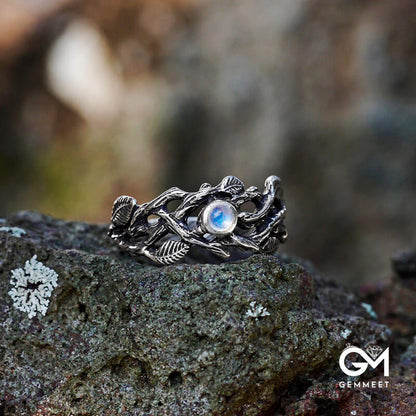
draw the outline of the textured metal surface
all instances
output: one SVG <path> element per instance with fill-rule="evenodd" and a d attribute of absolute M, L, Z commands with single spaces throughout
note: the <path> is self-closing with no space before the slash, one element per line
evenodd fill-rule
<path fill-rule="evenodd" d="M 287 238 L 286 228 L 283 222 L 286 214 L 286 208 L 282 197 L 281 180 L 276 176 L 269 176 L 265 182 L 265 188 L 262 193 L 254 186 L 245 189 L 243 183 L 235 176 L 226 176 L 216 187 L 204 182 L 197 192 L 187 192 L 175 187 L 166 191 L 152 201 L 139 205 L 133 197 L 121 196 L 114 201 L 109 235 L 124 249 L 135 255 L 144 255 L 161 265 L 165 265 L 175 263 L 185 256 L 193 245 L 201 247 L 224 259 L 230 258 L 229 248 L 232 246 L 258 253 L 273 253 Z M 237 224 L 233 231 L 226 235 L 215 235 L 208 232 L 203 220 L 204 208 L 214 200 L 221 200 L 230 203 L 237 211 Z M 255 207 L 253 212 L 245 211 L 243 205 L 250 201 Z M 167 205 L 173 201 L 179 204 L 176 209 L 170 211 Z"/>

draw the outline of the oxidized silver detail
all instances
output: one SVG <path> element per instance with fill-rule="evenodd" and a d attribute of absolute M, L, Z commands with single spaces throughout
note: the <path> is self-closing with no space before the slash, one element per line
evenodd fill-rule
<path fill-rule="evenodd" d="M 161 265 L 173 264 L 183 258 L 188 252 L 192 245 L 199 246 L 222 258 L 226 259 L 230 257 L 228 247 L 232 246 L 258 253 L 273 253 L 287 238 L 286 228 L 283 222 L 286 214 L 286 209 L 282 195 L 281 180 L 275 175 L 268 177 L 265 182 L 265 188 L 262 193 L 254 185 L 245 190 L 243 182 L 233 176 L 227 176 L 216 187 L 204 182 L 196 192 L 187 192 L 175 187 L 166 191 L 152 201 L 139 205 L 133 197 L 121 196 L 115 200 L 112 213 L 109 235 L 123 248 L 135 255 L 144 255 Z M 216 207 L 223 209 L 224 218 L 219 221 L 210 219 L 208 214 Z M 243 211 L 242 205 L 247 202 L 252 202 L 255 207 L 254 212 Z M 179 206 L 170 212 L 167 205 L 172 201 L 179 201 Z M 199 210 L 198 217 L 191 216 Z M 155 215 L 156 219 L 148 218 Z"/>

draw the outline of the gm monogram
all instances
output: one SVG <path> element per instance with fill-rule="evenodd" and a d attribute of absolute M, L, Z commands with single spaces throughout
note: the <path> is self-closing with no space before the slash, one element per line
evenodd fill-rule
<path fill-rule="evenodd" d="M 353 346 L 348 346 L 341 354 L 339 358 L 339 365 L 344 374 L 354 377 L 362 375 L 367 370 L 369 365 L 374 369 L 379 366 L 383 362 L 384 364 L 384 376 L 389 377 L 389 348 L 383 351 L 381 347 L 377 346 L 370 346 L 364 351 L 363 349 Z M 380 388 L 389 386 L 389 381 L 371 381 L 355 382 L 349 381 L 347 382 L 340 382 L 339 385 L 341 388 L 348 387 L 378 387 Z M 353 362 L 350 364 L 354 367 L 353 369 L 347 368 L 346 363 L 345 363 L 348 356 L 354 353 L 362 357 L 366 361 Z"/>

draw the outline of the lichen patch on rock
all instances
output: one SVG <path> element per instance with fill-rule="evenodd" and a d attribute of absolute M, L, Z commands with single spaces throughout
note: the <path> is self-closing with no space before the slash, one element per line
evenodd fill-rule
<path fill-rule="evenodd" d="M 37 256 L 35 254 L 31 259 L 26 261 L 24 268 L 18 268 L 11 271 L 10 283 L 12 287 L 8 293 L 13 301 L 13 307 L 19 310 L 27 313 L 29 318 L 32 318 L 38 314 L 45 315 L 47 311 L 49 303 L 49 299 L 54 289 L 57 285 L 58 274 L 53 270 L 42 263 L 36 260 Z"/>

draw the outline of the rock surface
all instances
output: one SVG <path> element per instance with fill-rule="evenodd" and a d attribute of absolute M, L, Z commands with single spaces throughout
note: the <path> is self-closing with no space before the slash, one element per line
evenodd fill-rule
<path fill-rule="evenodd" d="M 392 333 L 388 327 L 375 321 L 371 307 L 338 285 L 323 279 L 309 266 L 288 258 L 256 255 L 244 260 L 217 265 L 196 263 L 159 267 L 142 263 L 119 251 L 106 236 L 107 226 L 62 221 L 33 212 L 21 212 L 4 220 L 0 234 L 0 415 L 259 415 L 274 408 L 278 415 L 284 408 L 287 414 L 315 414 L 295 412 L 306 402 L 302 394 L 309 394 L 308 403 L 316 403 L 310 409 L 319 409 L 310 390 L 318 383 L 326 383 L 326 391 L 334 391 L 337 380 L 346 379 L 337 366 L 339 354 L 348 342 L 364 348 L 369 344 L 389 345 Z M 35 254 L 37 261 L 58 273 L 57 287 L 52 292 L 46 315 L 38 313 L 32 318 L 17 308 L 9 294 L 12 271 L 24 266 Z M 39 288 L 33 282 L 26 285 L 27 294 Z M 415 356 L 408 352 L 408 362 Z"/>

